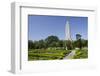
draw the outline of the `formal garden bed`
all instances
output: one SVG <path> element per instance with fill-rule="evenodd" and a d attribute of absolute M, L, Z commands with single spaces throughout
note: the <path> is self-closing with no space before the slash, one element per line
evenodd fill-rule
<path fill-rule="evenodd" d="M 28 60 L 50 60 L 59 59 L 63 59 L 66 55 L 67 54 L 68 54 L 72 51 L 66 50 L 55 50 L 51 49 L 53 50 L 43 49 L 30 49 L 28 52 Z"/>
<path fill-rule="evenodd" d="M 76 49 L 76 53 L 73 58 L 74 59 L 84 59 L 88 58 L 88 49 L 86 48 L 87 49 L 83 49 L 79 50 L 81 49 L 77 50 Z"/>

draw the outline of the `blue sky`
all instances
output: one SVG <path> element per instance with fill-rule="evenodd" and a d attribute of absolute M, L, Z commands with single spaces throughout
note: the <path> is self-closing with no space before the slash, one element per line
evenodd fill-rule
<path fill-rule="evenodd" d="M 47 16 L 33 15 L 29 15 L 28 18 L 28 36 L 29 40 L 34 40 L 32 41 L 37 40 L 39 40 L 44 39 L 51 35 L 57 36 L 60 38 L 58 39 L 65 40 L 65 27 L 67 19 L 69 18 L 69 22 L 71 30 L 71 37 L 74 41 L 76 39 L 76 35 L 77 33 L 82 35 L 83 40 L 84 39 L 88 39 L 88 18 L 86 17 L 80 17 L 68 16 L 70 17 L 66 16 Z"/>

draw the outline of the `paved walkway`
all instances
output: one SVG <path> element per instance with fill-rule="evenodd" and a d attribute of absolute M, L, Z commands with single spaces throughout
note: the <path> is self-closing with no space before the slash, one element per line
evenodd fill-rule
<path fill-rule="evenodd" d="M 68 55 L 63 58 L 64 59 L 72 59 L 75 54 L 76 50 L 72 50 L 72 52 L 68 54 Z"/>

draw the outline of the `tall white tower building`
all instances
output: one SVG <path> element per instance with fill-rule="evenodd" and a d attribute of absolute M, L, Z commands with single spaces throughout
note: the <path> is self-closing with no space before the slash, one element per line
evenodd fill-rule
<path fill-rule="evenodd" d="M 69 40 L 72 41 L 71 37 L 71 33 L 69 21 L 68 19 L 66 22 L 65 30 L 66 38 L 65 40 Z"/>
<path fill-rule="evenodd" d="M 68 43 L 66 45 L 66 49 L 67 51 L 70 47 L 71 50 L 73 46 L 72 45 L 72 41 L 71 34 L 71 30 L 69 22 L 69 18 L 66 22 L 65 31 L 66 36 L 65 40 L 68 40 Z M 68 48 L 68 46 L 69 46 L 69 47 Z"/>

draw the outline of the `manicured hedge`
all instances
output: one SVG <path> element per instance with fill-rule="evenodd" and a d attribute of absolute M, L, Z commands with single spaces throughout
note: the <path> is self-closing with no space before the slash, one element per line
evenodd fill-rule
<path fill-rule="evenodd" d="M 59 59 L 63 59 L 63 58 L 65 55 L 70 53 L 70 51 L 66 50 L 49 50 L 45 49 L 47 50 L 43 49 L 42 50 L 40 49 L 30 49 L 30 51 L 28 51 L 28 60 L 50 60 Z"/>
<path fill-rule="evenodd" d="M 72 58 L 77 59 L 81 59 L 88 58 L 88 50 L 87 49 L 83 49 L 81 50 L 77 50 L 75 56 Z"/>

